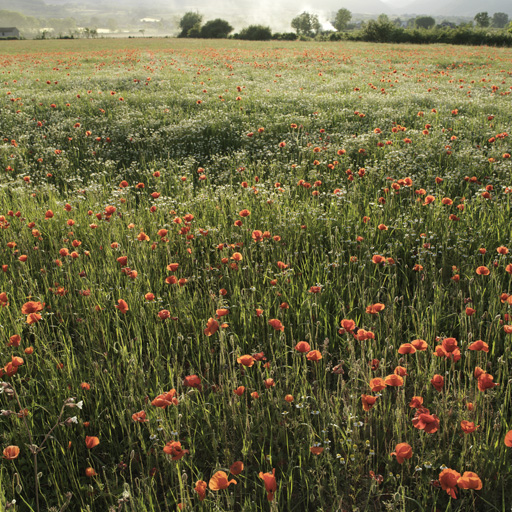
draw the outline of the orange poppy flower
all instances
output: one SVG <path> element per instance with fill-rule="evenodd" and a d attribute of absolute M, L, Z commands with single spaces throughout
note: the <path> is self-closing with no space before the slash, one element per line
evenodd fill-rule
<path fill-rule="evenodd" d="M 3 307 L 5 307 L 9 305 L 7 294 L 5 292 L 1 292 L 3 293 L 0 293 L 0 305 Z"/>
<path fill-rule="evenodd" d="M 179 264 L 177 263 L 171 263 L 167 265 L 167 270 L 172 272 L 176 272 L 179 267 Z"/>
<path fill-rule="evenodd" d="M 208 336 L 211 336 L 218 331 L 219 327 L 219 323 L 213 318 L 209 318 L 208 323 L 207 321 L 207 326 L 204 330 L 204 334 Z"/>
<path fill-rule="evenodd" d="M 172 389 L 165 393 L 159 395 L 154 399 L 152 400 L 151 404 L 156 407 L 164 408 L 172 404 L 178 405 L 178 400 L 176 397 L 176 389 Z"/>
<path fill-rule="evenodd" d="M 208 485 L 211 490 L 217 491 L 228 488 L 229 484 L 238 484 L 234 479 L 228 481 L 228 476 L 225 472 L 221 471 L 217 471 L 211 478 Z"/>
<path fill-rule="evenodd" d="M 38 322 L 43 317 L 39 314 L 35 313 L 30 313 L 27 317 L 26 323 L 30 325 Z"/>
<path fill-rule="evenodd" d="M 238 261 L 236 262 L 242 261 L 243 257 L 241 253 L 237 252 L 235 252 L 231 257 L 234 261 Z"/>
<path fill-rule="evenodd" d="M 468 348 L 469 350 L 476 351 L 480 351 L 489 352 L 489 348 L 487 343 L 483 342 L 483 340 L 477 340 L 471 344 Z"/>
<path fill-rule="evenodd" d="M 245 391 L 245 387 L 244 386 L 240 386 L 234 390 L 234 393 L 238 396 L 242 396 Z"/>
<path fill-rule="evenodd" d="M 170 311 L 169 311 L 165 309 L 158 312 L 158 317 L 162 320 L 168 319 L 171 316 Z"/>
<path fill-rule="evenodd" d="M 275 477 L 275 467 L 271 473 L 266 473 L 260 472 L 258 476 L 263 480 L 267 494 L 267 499 L 269 502 L 273 501 L 275 491 L 277 490 L 277 485 Z"/>
<path fill-rule="evenodd" d="M 412 447 L 407 443 L 400 443 L 395 446 L 395 451 L 391 453 L 391 456 L 395 455 L 398 463 L 402 465 L 405 460 L 406 459 L 410 459 L 412 456 Z"/>
<path fill-rule="evenodd" d="M 512 447 L 512 430 L 511 430 L 507 432 L 504 439 L 504 442 L 507 447 Z"/>
<path fill-rule="evenodd" d="M 189 453 L 189 451 L 182 449 L 180 441 L 171 441 L 164 446 L 163 451 L 171 456 L 172 460 L 177 460 L 181 459 L 184 455 Z"/>
<path fill-rule="evenodd" d="M 145 422 L 149 421 L 146 418 L 146 413 L 143 409 L 142 411 L 135 413 L 132 416 L 132 420 L 136 422 Z"/>
<path fill-rule="evenodd" d="M 414 427 L 420 430 L 423 430 L 427 433 L 435 433 L 439 428 L 440 423 L 439 418 L 435 415 L 431 415 L 428 409 L 424 408 L 417 408 L 415 416 L 412 421 Z"/>
<path fill-rule="evenodd" d="M 375 264 L 379 264 L 385 262 L 386 258 L 383 256 L 377 254 L 372 257 L 372 262 Z"/>
<path fill-rule="evenodd" d="M 119 299 L 118 301 L 118 305 L 115 305 L 115 308 L 119 309 L 120 312 L 124 314 L 129 310 L 128 304 L 123 299 Z"/>
<path fill-rule="evenodd" d="M 374 315 L 385 309 L 385 305 L 381 303 L 377 303 L 372 305 L 367 306 L 366 311 L 366 313 Z"/>
<path fill-rule="evenodd" d="M 202 388 L 201 380 L 196 374 L 185 377 L 183 384 L 186 387 L 191 387 L 199 389 L 201 392 Z"/>
<path fill-rule="evenodd" d="M 361 397 L 362 404 L 365 411 L 368 411 L 373 407 L 377 400 L 376 396 L 362 394 Z"/>
<path fill-rule="evenodd" d="M 264 380 L 264 382 L 266 389 L 268 389 L 275 386 L 275 382 L 274 379 L 270 378 L 268 378 Z"/>
<path fill-rule="evenodd" d="M 404 381 L 402 377 L 396 374 L 392 374 L 385 377 L 384 382 L 387 386 L 399 387 L 403 386 Z"/>
<path fill-rule="evenodd" d="M 92 436 L 86 436 L 85 441 L 86 447 L 89 449 L 91 449 L 100 444 L 98 437 Z"/>
<path fill-rule="evenodd" d="M 244 469 L 244 465 L 242 461 L 235 461 L 230 467 L 230 473 L 235 476 L 240 474 L 243 470 Z"/>
<path fill-rule="evenodd" d="M 485 372 L 478 377 L 478 389 L 481 391 L 486 391 L 487 389 L 491 389 L 499 385 L 497 384 L 499 383 L 494 383 L 493 380 L 493 376 Z"/>
<path fill-rule="evenodd" d="M 474 423 L 466 420 L 462 420 L 464 421 L 461 421 L 461 427 L 464 433 L 468 434 L 474 432 L 479 426 L 477 425 L 476 427 Z"/>
<path fill-rule="evenodd" d="M 88 467 L 87 469 L 86 467 L 85 474 L 88 478 L 89 477 L 97 476 L 97 474 L 93 467 Z"/>
<path fill-rule="evenodd" d="M 461 476 L 457 471 L 447 468 L 440 473 L 439 477 L 439 481 L 441 488 L 447 492 L 452 498 L 456 499 L 456 487 L 457 483 Z"/>
<path fill-rule="evenodd" d="M 372 391 L 374 392 L 378 392 L 386 388 L 387 386 L 386 382 L 381 378 L 373 378 L 375 379 L 371 379 L 369 384 Z"/>
<path fill-rule="evenodd" d="M 314 362 L 321 360 L 322 358 L 321 352 L 317 350 L 312 350 L 306 356 L 309 361 L 316 361 Z"/>
<path fill-rule="evenodd" d="M 30 302 L 26 302 L 22 307 L 22 311 L 21 309 L 22 314 L 28 315 L 32 313 L 37 313 L 42 310 L 43 310 L 43 304 L 41 304 L 41 302 L 28 301 Z"/>
<path fill-rule="evenodd" d="M 242 365 L 247 367 L 251 367 L 254 365 L 255 359 L 250 355 L 244 355 L 242 356 L 237 358 L 237 362 Z"/>
<path fill-rule="evenodd" d="M 435 374 L 437 375 L 434 375 L 430 382 L 439 393 L 442 389 L 444 385 L 444 379 L 441 375 Z"/>
<path fill-rule="evenodd" d="M 198 481 L 197 481 L 194 489 L 197 493 L 200 501 L 204 501 L 206 494 L 207 484 L 204 480 L 200 480 Z"/>
<path fill-rule="evenodd" d="M 486 276 L 490 274 L 490 270 L 486 267 L 484 266 L 480 266 L 476 269 L 476 273 L 479 275 L 483 275 Z"/>
<path fill-rule="evenodd" d="M 464 474 L 457 480 L 457 484 L 459 488 L 464 489 L 471 489 L 478 490 L 482 489 L 482 482 L 476 473 L 472 472 L 464 472 Z"/>
<path fill-rule="evenodd" d="M 413 354 L 416 352 L 416 348 L 410 343 L 405 343 L 401 345 L 398 350 L 398 353 L 402 355 L 409 354 Z"/>
<path fill-rule="evenodd" d="M 423 398 L 418 396 L 413 396 L 409 405 L 412 408 L 420 408 L 423 404 Z"/>
<path fill-rule="evenodd" d="M 292 395 L 288 394 L 284 397 L 285 398 L 283 399 L 289 403 L 293 402 L 294 401 L 294 397 Z"/>
<path fill-rule="evenodd" d="M 6 447 L 3 451 L 3 455 L 4 459 L 8 460 L 12 460 L 16 459 L 19 455 L 20 451 L 19 447 L 15 445 L 11 445 Z"/>
<path fill-rule="evenodd" d="M 317 455 L 321 454 L 324 450 L 324 448 L 319 446 L 312 446 L 311 448 L 310 446 L 310 451 L 313 455 Z"/>
<path fill-rule="evenodd" d="M 229 314 L 229 310 L 225 308 L 221 308 L 216 310 L 216 314 L 217 318 L 220 318 Z"/>
<path fill-rule="evenodd" d="M 341 320 L 340 324 L 343 330 L 347 332 L 352 332 L 356 327 L 355 321 L 347 319 L 342 319 L 344 320 Z"/>
<path fill-rule="evenodd" d="M 425 340 L 420 339 L 416 339 L 411 342 L 411 345 L 419 351 L 425 351 L 428 347 L 428 345 Z"/>
<path fill-rule="evenodd" d="M 282 323 L 277 319 L 272 319 L 268 322 L 276 331 L 279 330 L 284 332 L 284 327 Z"/>

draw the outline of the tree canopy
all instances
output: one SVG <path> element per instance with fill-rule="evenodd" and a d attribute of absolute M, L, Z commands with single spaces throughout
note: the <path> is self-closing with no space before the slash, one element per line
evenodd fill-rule
<path fill-rule="evenodd" d="M 487 12 L 480 12 L 475 15 L 474 19 L 478 26 L 484 28 L 489 26 L 491 21 L 491 19 L 488 14 Z"/>
<path fill-rule="evenodd" d="M 506 13 L 500 12 L 498 12 L 493 14 L 492 21 L 492 26 L 496 28 L 504 28 L 508 25 L 509 21 L 509 17 Z"/>
<path fill-rule="evenodd" d="M 420 16 L 415 19 L 415 26 L 418 28 L 430 29 L 434 27 L 435 25 L 435 20 L 433 17 L 429 16 Z"/>
<path fill-rule="evenodd" d="M 189 33 L 195 29 L 195 30 L 199 31 L 203 16 L 196 12 L 189 11 L 181 18 L 179 24 L 181 31 L 178 37 L 190 37 L 194 35 Z"/>
<path fill-rule="evenodd" d="M 351 12 L 347 9 L 343 8 L 337 11 L 335 19 L 333 25 L 337 31 L 341 31 L 345 30 L 348 24 L 351 20 L 352 16 Z"/>
<path fill-rule="evenodd" d="M 212 20 L 205 23 L 206 24 L 200 28 L 199 37 L 204 38 L 217 39 L 224 38 L 228 37 L 229 33 L 233 31 L 233 27 L 225 20 L 219 18 Z"/>
<path fill-rule="evenodd" d="M 311 36 L 315 35 L 322 28 L 317 15 L 311 14 L 307 12 L 304 12 L 292 19 L 291 24 L 292 28 L 296 30 L 298 35 Z"/>

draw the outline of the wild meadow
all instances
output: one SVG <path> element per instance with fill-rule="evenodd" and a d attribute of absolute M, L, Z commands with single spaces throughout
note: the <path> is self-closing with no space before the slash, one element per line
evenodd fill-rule
<path fill-rule="evenodd" d="M 509 511 L 512 505 L 512 285 L 512 143 L 512 49 L 440 46 L 134 39 L 125 40 L 2 42 L 0 48 L 0 366 L 0 509 L 16 511 L 387 511 Z"/>

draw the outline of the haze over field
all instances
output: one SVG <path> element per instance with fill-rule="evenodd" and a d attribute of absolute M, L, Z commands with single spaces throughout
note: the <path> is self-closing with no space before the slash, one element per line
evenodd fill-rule
<path fill-rule="evenodd" d="M 472 17 L 478 12 L 486 11 L 491 14 L 495 12 L 504 12 L 512 16 L 512 3 L 508 0 L 432 0 L 428 2 L 420 0 L 326 0 L 317 3 L 310 0 L 262 0 L 257 3 L 249 0 L 221 0 L 213 3 L 209 0 L 137 0 L 107 0 L 101 3 L 91 0 L 19 0 L 13 4 L 12 0 L 0 0 L 0 9 L 20 11 L 27 15 L 67 15 L 90 12 L 132 12 L 147 15 L 179 14 L 191 10 L 196 10 L 208 16 L 232 17 L 243 16 L 249 21 L 266 22 L 277 28 L 284 23 L 288 24 L 288 19 L 305 10 L 322 14 L 327 18 L 341 8 L 346 8 L 356 14 L 379 14 L 384 13 L 389 15 L 420 14 L 443 16 Z"/>

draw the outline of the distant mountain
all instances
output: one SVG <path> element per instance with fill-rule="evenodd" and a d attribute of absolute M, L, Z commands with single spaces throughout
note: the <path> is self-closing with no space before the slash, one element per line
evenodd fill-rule
<path fill-rule="evenodd" d="M 448 16 L 469 16 L 473 17 L 477 13 L 485 11 L 491 16 L 496 12 L 503 12 L 512 17 L 512 2 L 509 0 L 487 0 L 484 2 L 481 0 L 430 0 L 428 3 L 423 0 L 414 0 L 416 1 L 396 10 L 400 13 L 437 15 Z"/>

